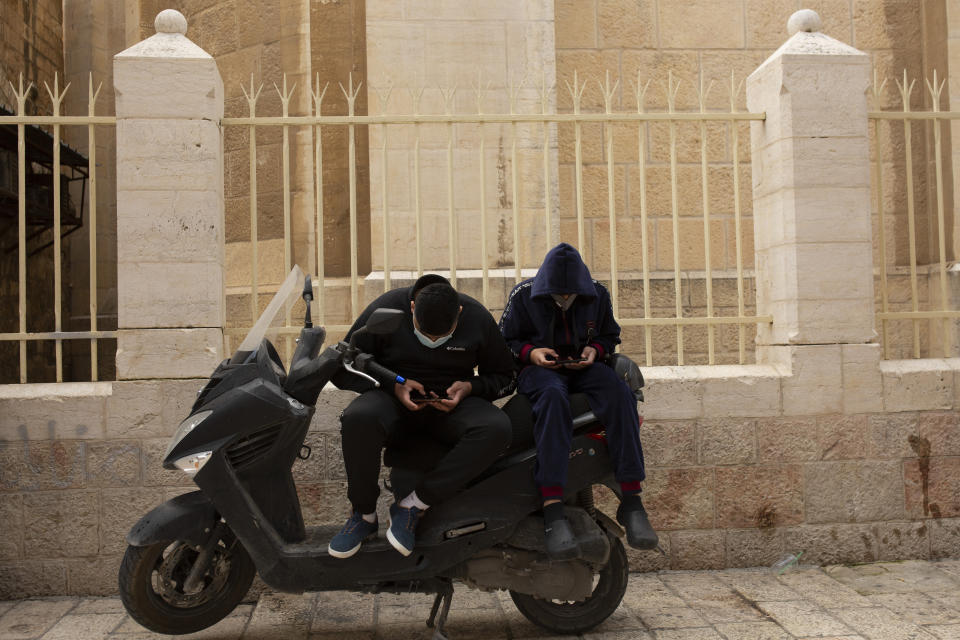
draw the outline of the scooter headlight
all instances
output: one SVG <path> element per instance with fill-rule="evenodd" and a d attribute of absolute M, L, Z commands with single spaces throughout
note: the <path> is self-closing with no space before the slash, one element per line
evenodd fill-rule
<path fill-rule="evenodd" d="M 212 456 L 212 451 L 207 451 L 188 455 L 173 462 L 175 466 L 191 476 L 195 475 L 206 463 Z"/>
<path fill-rule="evenodd" d="M 214 412 L 211 410 L 200 412 L 189 417 L 180 424 L 171 441 L 164 455 L 165 460 L 173 450 L 180 442 L 186 436 L 202 422 Z M 177 463 L 179 467 L 179 460 Z"/>

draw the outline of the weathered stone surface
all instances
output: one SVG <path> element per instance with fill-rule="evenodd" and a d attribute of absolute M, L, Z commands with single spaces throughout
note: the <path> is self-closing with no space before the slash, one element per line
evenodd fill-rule
<path fill-rule="evenodd" d="M 346 473 L 343 458 L 340 433 L 326 433 L 324 450 L 325 462 L 325 471 L 326 479 L 330 481 L 346 480 Z"/>
<path fill-rule="evenodd" d="M 697 459 L 696 436 L 695 422 L 691 421 L 656 421 L 644 420 L 640 431 L 645 463 L 646 467 L 666 467 L 695 464 Z"/>
<path fill-rule="evenodd" d="M 658 530 L 708 528 L 714 526 L 714 491 L 715 479 L 713 469 L 695 468 L 676 468 L 672 469 L 650 469 L 644 484 L 644 502 L 653 525 Z"/>
<path fill-rule="evenodd" d="M 113 595 L 117 593 L 117 577 L 123 556 L 123 553 L 112 553 L 107 555 L 85 558 L 70 559 L 66 560 L 67 572 L 67 592 L 71 595 Z"/>
<path fill-rule="evenodd" d="M 702 416 L 702 402 L 703 388 L 699 381 L 689 378 L 681 367 L 644 367 L 645 385 L 644 392 L 645 396 L 644 415 L 652 419 L 673 419 L 696 418 Z"/>
<path fill-rule="evenodd" d="M 780 378 L 773 367 L 758 365 L 751 366 L 715 366 L 704 372 L 703 389 L 703 415 L 719 415 L 733 417 L 758 417 L 778 415 L 781 411 Z"/>
<path fill-rule="evenodd" d="M 146 381 L 119 381 L 113 384 L 113 394 L 107 398 L 107 436 L 111 438 L 132 438 L 168 436 L 172 434 L 175 427 L 165 429 L 161 417 L 161 383 L 158 379 Z"/>
<path fill-rule="evenodd" d="M 98 548 L 97 532 L 99 524 L 98 491 L 63 491 L 52 493 L 30 493 L 24 495 L 24 510 L 26 522 L 24 533 L 24 555 L 29 558 L 74 557 L 78 555 L 96 555 Z"/>
<path fill-rule="evenodd" d="M 0 385 L 0 441 L 71 439 L 91 439 L 102 438 L 104 433 L 104 400 L 110 394 L 111 383 L 53 383 L 49 384 Z"/>
<path fill-rule="evenodd" d="M 197 398 L 199 392 L 206 383 L 207 379 L 189 379 L 187 380 L 161 380 L 161 408 L 160 417 L 165 433 L 172 435 L 179 424 L 189 416 L 190 409 Z"/>
<path fill-rule="evenodd" d="M 960 519 L 954 518 L 931 519 L 925 523 L 929 528 L 930 549 L 931 557 L 936 558 L 960 558 Z"/>
<path fill-rule="evenodd" d="M 900 463 L 893 461 L 860 461 L 856 462 L 826 462 L 806 464 L 804 470 L 805 520 L 809 523 L 834 522 L 863 522 L 902 519 L 904 515 L 902 498 L 903 490 Z"/>
<path fill-rule="evenodd" d="M 960 414 L 952 412 L 933 412 L 917 414 L 918 434 L 921 438 L 925 438 L 930 446 L 929 456 L 960 456 Z"/>
<path fill-rule="evenodd" d="M 727 530 L 725 540 L 727 566 L 740 567 L 770 566 L 782 556 L 784 552 L 783 542 L 781 530 L 776 528 L 761 529 Z"/>
<path fill-rule="evenodd" d="M 820 450 L 817 434 L 817 418 L 790 418 L 770 418 L 757 420 L 757 444 L 758 448 L 757 459 L 761 462 L 787 462 L 815 460 L 819 458 Z"/>
<path fill-rule="evenodd" d="M 92 639 L 104 638 L 119 625 L 126 615 L 117 611 L 117 613 L 77 615 L 69 615 L 62 618 L 43 637 L 47 640 L 73 640 L 77 638 Z"/>
<path fill-rule="evenodd" d="M 715 3 L 702 0 L 694 0 L 689 2 L 677 3 L 664 3 L 659 6 L 658 20 L 661 37 L 661 46 L 666 48 L 695 49 L 739 48 L 743 46 L 743 13 L 740 3 L 727 0 Z"/>
<path fill-rule="evenodd" d="M 0 622 L 0 636 L 13 640 L 25 639 L 38 637 L 55 624 L 58 618 L 75 606 L 75 602 L 71 600 L 62 600 L 58 601 L 25 601 L 20 603 L 7 613 Z"/>
<path fill-rule="evenodd" d="M 18 494 L 0 494 L 0 519 L 6 532 L 0 540 L 0 562 L 10 562 L 18 560 L 22 557 L 23 513 L 23 503 L 22 496 Z"/>
<path fill-rule="evenodd" d="M 7 600 L 39 596 L 57 595 L 65 593 L 66 587 L 66 570 L 61 562 L 22 561 L 23 562 L 0 565 L 0 598 Z"/>
<path fill-rule="evenodd" d="M 29 491 L 79 488 L 85 485 L 85 442 L 52 440 L 17 443 L 0 443 L 0 490 L 11 491 Z"/>
<path fill-rule="evenodd" d="M 883 561 L 894 561 L 914 559 L 925 559 L 930 557 L 930 528 L 926 522 L 883 522 L 875 525 L 875 535 L 878 541 L 878 560 Z"/>
<path fill-rule="evenodd" d="M 350 504 L 347 499 L 346 484 L 342 482 L 328 482 L 324 483 L 304 484 L 298 486 L 298 493 L 300 497 L 304 520 L 308 526 L 341 524 L 350 513 Z"/>
<path fill-rule="evenodd" d="M 919 435 L 919 414 L 888 414 L 869 416 L 868 424 L 867 457 L 878 459 L 897 459 L 918 456 L 912 446 L 920 446 Z"/>
<path fill-rule="evenodd" d="M 877 543 L 870 525 L 850 525 L 835 524 L 831 525 L 806 525 L 784 529 L 784 547 L 788 550 L 804 550 L 803 562 L 819 565 L 842 563 L 858 563 L 875 561 L 878 554 Z"/>
<path fill-rule="evenodd" d="M 776 601 L 757 603 L 761 610 L 781 626 L 796 637 L 819 636 L 841 636 L 849 634 L 849 629 L 842 623 L 815 605 L 801 600 L 780 602 Z"/>
<path fill-rule="evenodd" d="M 222 347 L 223 341 L 221 329 L 135 329 L 118 331 L 117 376 L 121 380 L 168 378 L 197 378 L 209 376 L 222 359 Z"/>
<path fill-rule="evenodd" d="M 754 462 L 756 458 L 756 423 L 752 420 L 743 420 L 716 418 L 708 420 L 701 420 L 697 422 L 698 445 L 698 455 L 699 463 L 705 465 L 733 465 Z"/>
<path fill-rule="evenodd" d="M 883 387 L 879 366 L 881 347 L 876 344 L 866 344 L 862 345 L 846 344 L 841 346 L 843 374 L 843 411 L 847 414 L 878 412 L 883 409 Z"/>
<path fill-rule="evenodd" d="M 152 509 L 165 501 L 161 489 L 137 488 L 127 488 L 123 489 L 105 489 L 101 491 L 100 506 L 99 551 L 101 555 L 121 556 L 126 548 L 125 537 L 135 523 Z"/>
<path fill-rule="evenodd" d="M 906 511 L 910 518 L 924 518 L 955 517 L 960 516 L 960 457 L 950 458 L 922 458 L 907 460 L 903 462 L 903 474 L 906 492 Z"/>
<path fill-rule="evenodd" d="M 842 411 L 843 384 L 841 362 L 841 351 L 839 345 L 823 345 L 787 347 L 793 374 L 782 379 L 783 400 L 783 411 L 785 415 L 812 415 L 838 413 Z"/>
<path fill-rule="evenodd" d="M 87 444 L 86 469 L 86 485 L 92 487 L 128 487 L 138 485 L 140 481 L 141 467 L 141 459 L 139 443 L 135 441 L 98 441 Z"/>
<path fill-rule="evenodd" d="M 119 308 L 118 323 L 125 329 L 222 327 L 225 320 L 223 289 L 223 263 L 190 261 L 190 253 L 184 253 L 178 262 L 146 262 L 139 258 L 121 260 L 118 264 L 118 291 L 122 292 L 118 301 Z"/>
<path fill-rule="evenodd" d="M 837 617 L 841 620 L 851 629 L 867 637 L 888 638 L 899 638 L 922 637 L 923 632 L 920 628 L 897 617 L 894 613 L 882 608 L 862 608 L 860 609 L 849 609 L 836 611 Z"/>
<path fill-rule="evenodd" d="M 866 416 L 843 416 L 835 415 L 812 418 L 791 418 L 759 420 L 757 428 L 758 438 L 758 460 L 763 461 L 808 461 L 826 459 L 852 459 L 865 457 L 866 451 L 868 422 Z"/>
<path fill-rule="evenodd" d="M 932 360 L 881 361 L 881 370 L 883 382 L 884 408 L 888 413 L 923 410 L 950 409 L 953 405 L 953 372 L 942 361 Z"/>
<path fill-rule="evenodd" d="M 670 533 L 671 543 L 671 569 L 715 569 L 724 567 L 725 563 L 724 552 L 724 537 L 721 531 L 713 530 L 709 531 L 675 531 Z"/>
<path fill-rule="evenodd" d="M 782 526 L 803 522 L 803 494 L 800 484 L 802 468 L 798 465 L 780 465 L 764 467 L 737 467 L 717 469 L 717 526 L 731 528 Z"/>

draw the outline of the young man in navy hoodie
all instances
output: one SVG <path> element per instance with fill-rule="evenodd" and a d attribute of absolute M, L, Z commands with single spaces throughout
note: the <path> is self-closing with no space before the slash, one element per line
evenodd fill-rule
<path fill-rule="evenodd" d="M 623 496 L 616 519 L 627 528 L 629 545 L 642 550 L 657 547 L 658 538 L 650 524 L 640 498 L 641 483 L 645 476 L 636 399 L 625 383 L 602 360 L 620 344 L 620 328 L 614 318 L 607 288 L 592 278 L 578 251 L 569 244 L 561 243 L 549 251 L 536 276 L 515 286 L 509 296 L 499 325 L 507 344 L 522 367 L 518 382 L 518 392 L 527 395 L 533 405 L 537 454 L 536 483 L 542 496 L 547 550 L 551 557 L 562 560 L 576 557 L 579 552 L 574 533 L 563 513 L 563 496 L 573 428 L 568 396 L 578 392 L 586 394 L 592 411 L 605 426 L 616 479 L 620 484 Z M 558 360 L 582 358 L 580 362 L 559 364 Z"/>

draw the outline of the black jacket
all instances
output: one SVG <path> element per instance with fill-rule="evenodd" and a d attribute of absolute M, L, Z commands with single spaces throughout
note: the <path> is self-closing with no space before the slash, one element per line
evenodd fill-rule
<path fill-rule="evenodd" d="M 549 251 L 535 277 L 517 284 L 509 295 L 499 326 L 509 347 L 521 364 L 529 363 L 529 354 L 534 348 L 551 347 L 563 356 L 579 356 L 585 346 L 590 345 L 597 349 L 599 359 L 613 352 L 620 341 L 620 328 L 614 318 L 609 295 L 605 286 L 592 278 L 576 249 L 569 244 L 561 243 Z M 577 297 L 569 309 L 563 312 L 551 295 L 555 294 L 576 293 Z"/>
<path fill-rule="evenodd" d="M 390 290 L 371 303 L 356 320 L 347 335 L 348 340 L 355 331 L 366 324 L 368 318 L 378 307 L 403 310 L 406 315 L 400 329 L 389 335 L 360 334 L 356 342 L 361 351 L 372 354 L 377 362 L 403 377 L 418 381 L 429 391 L 444 392 L 454 381 L 468 381 L 472 383 L 472 394 L 492 401 L 512 393 L 515 387 L 515 376 L 513 360 L 493 317 L 481 303 L 464 293 L 459 294 L 462 311 L 456 328 L 450 340 L 434 350 L 422 345 L 415 336 L 410 307 L 413 287 Z M 361 391 L 371 388 L 358 377 L 341 371 L 332 381 L 340 388 Z M 394 381 L 380 380 L 383 390 L 392 391 Z"/>

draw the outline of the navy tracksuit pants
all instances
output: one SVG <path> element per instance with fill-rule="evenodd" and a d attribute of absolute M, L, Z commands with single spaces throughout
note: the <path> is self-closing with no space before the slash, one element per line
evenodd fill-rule
<path fill-rule="evenodd" d="M 596 363 L 582 370 L 553 370 L 533 365 L 525 367 L 519 375 L 518 391 L 528 397 L 533 405 L 534 417 L 534 432 L 538 456 L 535 481 L 545 496 L 555 494 L 555 490 L 566 485 L 569 456 L 573 428 L 568 396 L 573 393 L 583 393 L 587 395 L 591 409 L 605 427 L 607 439 L 616 479 L 621 485 L 638 483 L 645 478 L 643 457 L 639 434 L 639 419 L 635 397 L 624 382 L 618 378 L 612 368 L 602 363 Z"/>

